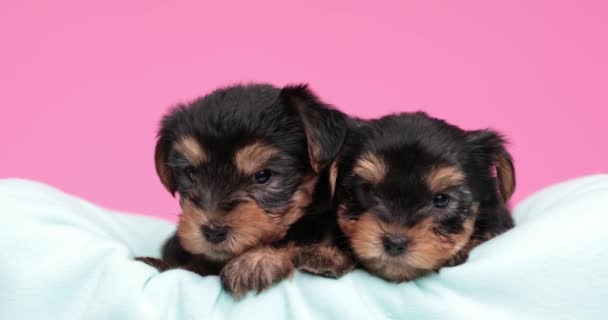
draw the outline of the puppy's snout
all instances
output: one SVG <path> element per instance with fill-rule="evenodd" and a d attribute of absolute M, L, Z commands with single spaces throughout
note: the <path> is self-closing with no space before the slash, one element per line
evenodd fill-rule
<path fill-rule="evenodd" d="M 226 226 L 217 226 L 209 224 L 208 225 L 204 225 L 202 228 L 202 232 L 204 236 L 208 241 L 212 243 L 217 244 L 225 240 L 230 230 L 230 228 Z"/>
<path fill-rule="evenodd" d="M 388 255 L 393 256 L 397 256 L 402 254 L 407 248 L 409 240 L 405 236 L 393 235 L 385 235 L 382 240 L 384 249 Z"/>

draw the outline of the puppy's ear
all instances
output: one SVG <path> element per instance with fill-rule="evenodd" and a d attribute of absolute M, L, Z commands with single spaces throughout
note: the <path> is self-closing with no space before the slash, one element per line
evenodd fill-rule
<path fill-rule="evenodd" d="M 168 154 L 171 144 L 160 136 L 159 137 L 155 149 L 155 165 L 157 173 L 161 181 L 167 190 L 174 196 L 177 189 L 177 187 L 173 173 L 173 172 L 167 163 L 168 161 Z"/>
<path fill-rule="evenodd" d="M 281 101 L 290 107 L 294 108 L 299 115 L 304 126 L 308 147 L 308 151 L 310 163 L 314 171 L 318 173 L 324 168 L 333 160 L 340 150 L 344 142 L 346 135 L 346 126 L 345 115 L 341 112 L 330 107 L 321 102 L 308 88 L 307 85 L 285 86 L 281 91 Z"/>
<path fill-rule="evenodd" d="M 501 134 L 491 130 L 477 130 L 468 132 L 467 140 L 476 155 L 482 159 L 483 163 L 496 168 L 498 187 L 504 203 L 508 201 L 514 192 L 516 184 L 516 180 L 512 157 L 505 147 L 505 140 Z"/>
<path fill-rule="evenodd" d="M 338 172 L 338 160 L 337 158 L 333 161 L 332 161 L 330 166 L 329 173 L 329 177 L 330 194 L 331 198 L 333 198 L 335 194 Z"/>

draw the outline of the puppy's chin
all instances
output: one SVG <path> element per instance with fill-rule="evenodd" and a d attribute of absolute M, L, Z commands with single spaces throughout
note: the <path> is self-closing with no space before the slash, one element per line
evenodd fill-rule
<path fill-rule="evenodd" d="M 207 260 L 212 262 L 221 263 L 225 263 L 237 256 L 239 255 L 228 251 L 227 251 L 219 249 L 209 249 L 209 250 L 199 253 L 199 255 L 203 257 Z"/>
<path fill-rule="evenodd" d="M 191 254 L 203 257 L 206 260 L 218 263 L 222 263 L 230 260 L 239 254 L 230 250 L 223 244 L 218 245 L 212 244 L 207 241 L 195 231 L 191 232 L 189 227 L 181 223 L 178 227 L 178 236 L 180 243 L 184 250 Z"/>
<path fill-rule="evenodd" d="M 361 264 L 370 272 L 386 280 L 393 282 L 404 282 L 412 280 L 429 272 L 431 270 L 420 269 L 413 266 L 407 262 L 407 256 L 397 257 L 388 257 L 384 257 L 360 259 Z"/>
<path fill-rule="evenodd" d="M 410 281 L 416 278 L 424 275 L 436 270 L 448 260 L 453 257 L 446 252 L 445 255 L 438 256 L 420 251 L 423 248 L 417 248 L 413 246 L 411 251 L 397 257 L 393 257 L 383 253 L 382 248 L 378 248 L 377 252 L 377 256 L 364 258 L 360 259 L 363 266 L 372 273 L 392 282 L 403 282 Z"/>
<path fill-rule="evenodd" d="M 199 227 L 190 228 L 187 224 L 178 224 L 178 235 L 180 243 L 185 250 L 191 254 L 203 257 L 206 260 L 216 263 L 224 263 L 238 256 L 256 245 L 256 243 L 243 243 L 238 241 L 238 235 L 234 235 L 228 238 L 221 243 L 215 244 L 209 242 L 195 230 L 199 229 Z M 189 231 L 193 229 L 195 231 Z"/>

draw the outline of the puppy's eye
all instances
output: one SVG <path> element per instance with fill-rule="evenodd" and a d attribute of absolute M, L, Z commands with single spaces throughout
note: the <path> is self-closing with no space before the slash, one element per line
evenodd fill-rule
<path fill-rule="evenodd" d="M 254 182 L 257 184 L 265 184 L 269 182 L 272 176 L 272 172 L 269 170 L 267 168 L 256 173 L 253 177 Z"/>
<path fill-rule="evenodd" d="M 195 168 L 191 167 L 186 167 L 184 170 L 184 174 L 190 182 L 196 182 L 198 178 Z"/>
<path fill-rule="evenodd" d="M 439 208 L 444 208 L 448 206 L 450 202 L 450 198 L 448 195 L 441 193 L 433 196 L 432 203 L 434 207 Z"/>
<path fill-rule="evenodd" d="M 373 185 L 367 183 L 363 183 L 355 189 L 353 195 L 359 204 L 364 207 L 369 208 L 376 206 L 378 203 L 380 198 Z"/>
<path fill-rule="evenodd" d="M 377 196 L 377 194 L 372 184 L 368 183 L 365 183 L 361 186 L 361 190 L 365 193 L 373 197 Z"/>

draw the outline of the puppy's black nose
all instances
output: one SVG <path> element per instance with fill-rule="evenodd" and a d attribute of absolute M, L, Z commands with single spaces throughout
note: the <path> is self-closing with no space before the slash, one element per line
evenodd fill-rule
<path fill-rule="evenodd" d="M 217 244 L 225 240 L 226 237 L 229 231 L 229 227 L 223 226 L 206 225 L 202 227 L 202 232 L 205 237 L 208 241 L 212 243 Z"/>
<path fill-rule="evenodd" d="M 386 251 L 388 255 L 393 256 L 397 256 L 403 253 L 407 248 L 408 244 L 408 240 L 406 237 L 402 236 L 391 235 L 387 235 L 382 238 L 384 250 Z"/>

